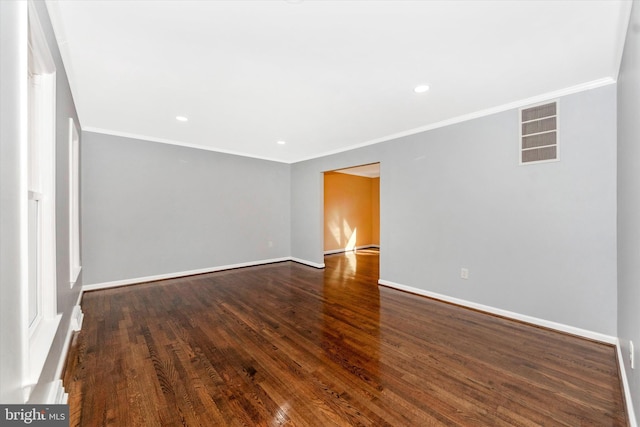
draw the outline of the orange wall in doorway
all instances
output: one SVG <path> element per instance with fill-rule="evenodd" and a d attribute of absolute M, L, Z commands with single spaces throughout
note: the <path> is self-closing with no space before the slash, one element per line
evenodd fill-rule
<path fill-rule="evenodd" d="M 352 249 L 360 246 L 379 245 L 379 178 L 369 178 L 334 172 L 325 172 L 324 177 L 324 250 L 329 251 L 343 249 Z"/>
<path fill-rule="evenodd" d="M 372 222 L 371 227 L 371 244 L 379 246 L 380 244 L 380 178 L 378 177 L 376 178 L 371 178 L 371 218 Z"/>

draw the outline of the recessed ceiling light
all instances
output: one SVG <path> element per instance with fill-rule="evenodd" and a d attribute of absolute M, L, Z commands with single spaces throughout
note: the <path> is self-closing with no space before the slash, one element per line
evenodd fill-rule
<path fill-rule="evenodd" d="M 428 91 L 429 90 L 429 86 L 427 85 L 419 85 L 414 88 L 414 92 L 417 93 L 424 93 Z"/>
<path fill-rule="evenodd" d="M 280 140 L 276 142 L 278 143 L 277 144 L 281 145 L 285 145 L 286 143 L 286 141 Z"/>
<path fill-rule="evenodd" d="M 176 116 L 176 120 L 183 122 L 189 121 L 188 120 L 188 118 L 184 116 Z"/>

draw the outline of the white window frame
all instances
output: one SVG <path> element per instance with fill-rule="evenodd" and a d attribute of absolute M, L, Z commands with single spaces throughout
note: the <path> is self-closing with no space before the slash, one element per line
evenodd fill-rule
<path fill-rule="evenodd" d="M 80 246 L 80 227 L 79 204 L 80 173 L 79 164 L 79 134 L 74 122 L 73 118 L 69 118 L 69 229 L 70 263 L 69 267 L 70 279 L 70 287 L 73 288 L 78 278 L 81 271 Z"/>
<path fill-rule="evenodd" d="M 55 120 L 56 104 L 56 76 L 55 65 L 35 9 L 34 3 L 30 0 L 28 4 L 28 49 L 29 61 L 26 97 L 27 110 L 23 111 L 27 128 L 26 140 L 23 144 L 22 160 L 21 164 L 24 200 L 22 236 L 23 246 L 28 249 L 30 228 L 28 214 L 28 200 L 38 201 L 37 252 L 37 303 L 38 311 L 35 321 L 30 322 L 29 307 L 30 298 L 29 275 L 30 263 L 28 259 L 34 252 L 29 250 L 21 252 L 27 257 L 27 261 L 22 263 L 23 273 L 22 311 L 25 320 L 23 334 L 23 353 L 25 357 L 23 368 L 23 389 L 26 402 L 39 378 L 61 320 L 62 315 L 57 313 L 56 228 L 56 196 L 55 192 L 56 182 L 56 124 Z"/>

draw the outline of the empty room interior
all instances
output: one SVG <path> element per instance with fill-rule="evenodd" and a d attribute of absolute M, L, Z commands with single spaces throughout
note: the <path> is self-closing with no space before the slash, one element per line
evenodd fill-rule
<path fill-rule="evenodd" d="M 220 425 L 371 426 L 486 425 L 637 426 L 640 405 L 640 1 L 330 1 L 308 0 L 214 1 L 1 0 L 0 5 L 0 280 L 0 405 L 68 404 L 70 426 Z"/>

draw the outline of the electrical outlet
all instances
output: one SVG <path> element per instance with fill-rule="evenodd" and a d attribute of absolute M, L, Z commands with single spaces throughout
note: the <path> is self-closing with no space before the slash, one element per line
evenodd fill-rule
<path fill-rule="evenodd" d="M 461 268 L 460 273 L 460 277 L 463 279 L 468 279 L 469 277 L 469 272 L 468 268 Z"/>
<path fill-rule="evenodd" d="M 629 353 L 630 363 L 631 369 L 635 369 L 634 360 L 634 346 L 632 341 L 630 341 L 629 348 Z"/>

